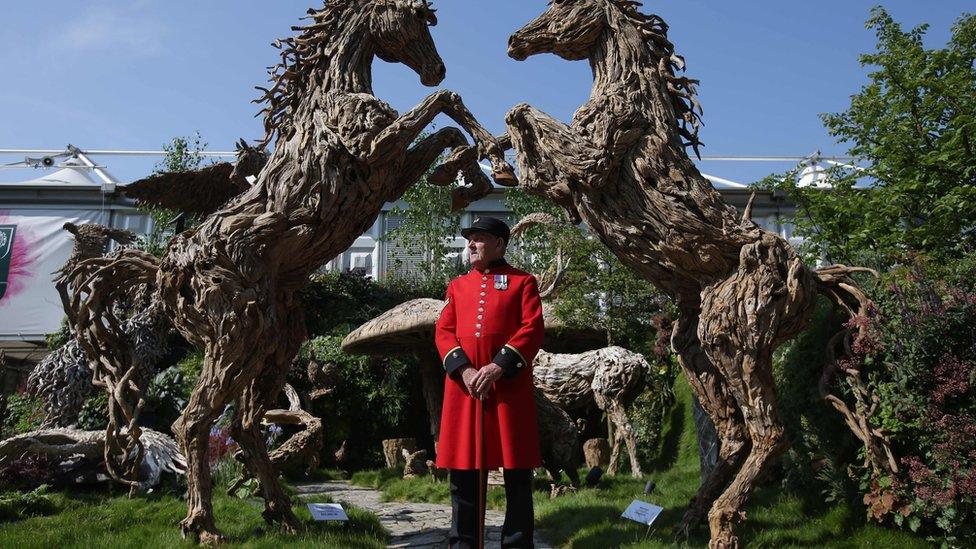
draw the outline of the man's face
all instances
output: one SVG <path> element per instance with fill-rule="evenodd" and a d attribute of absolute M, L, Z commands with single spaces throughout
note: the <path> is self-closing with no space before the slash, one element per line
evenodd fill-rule
<path fill-rule="evenodd" d="M 477 231 L 470 235 L 467 246 L 469 259 L 472 266 L 476 268 L 481 268 L 487 265 L 491 262 L 504 256 L 505 248 L 503 239 L 484 231 Z"/>

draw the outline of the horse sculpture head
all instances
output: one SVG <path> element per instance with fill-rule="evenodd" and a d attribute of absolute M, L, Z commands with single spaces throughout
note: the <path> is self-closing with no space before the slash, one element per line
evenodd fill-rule
<path fill-rule="evenodd" d="M 374 8 L 371 15 L 369 26 L 371 36 L 377 56 L 387 62 L 403 63 L 419 74 L 422 84 L 428 86 L 435 86 L 441 83 L 446 75 L 445 66 L 438 53 L 428 28 L 437 24 L 436 12 L 426 0 L 373 0 Z"/>
<path fill-rule="evenodd" d="M 551 0 L 546 11 L 510 37 L 508 52 L 513 59 L 524 60 L 530 56 L 542 53 L 553 53 L 567 60 L 580 60 L 588 58 L 608 23 L 606 12 L 607 0 Z"/>
<path fill-rule="evenodd" d="M 656 60 L 661 58 L 681 64 L 677 59 L 671 59 L 674 52 L 673 46 L 667 39 L 668 26 L 663 19 L 656 15 L 642 13 L 639 9 L 642 3 L 632 0 L 550 0 L 548 10 L 511 36 L 509 42 L 509 55 L 518 60 L 523 60 L 532 55 L 543 53 L 553 53 L 567 60 L 586 60 L 598 48 L 601 38 L 608 32 L 623 35 L 627 31 L 634 31 L 640 41 L 648 45 Z"/>
<path fill-rule="evenodd" d="M 344 90 L 370 93 L 371 65 L 374 55 L 388 62 L 403 63 L 417 72 L 423 85 L 436 86 L 445 78 L 446 70 L 428 28 L 436 24 L 435 11 L 427 0 L 327 0 L 322 8 L 309 10 L 306 19 L 312 22 L 291 28 L 299 35 L 275 41 L 275 46 L 281 50 L 281 62 L 269 68 L 270 88 L 258 87 L 264 94 L 254 102 L 268 104 L 261 112 L 265 121 L 266 136 L 258 145 L 267 145 L 276 133 L 284 135 L 289 132 L 298 107 L 304 99 L 312 95 L 310 88 L 334 86 L 336 78 L 329 72 L 342 74 L 342 79 L 358 83 L 361 89 Z"/>
<path fill-rule="evenodd" d="M 675 76 L 685 68 L 684 58 L 675 53 L 674 45 L 668 40 L 668 26 L 662 18 L 656 15 L 642 13 L 638 8 L 642 5 L 634 0 L 551 0 L 545 12 L 512 35 L 509 40 L 508 55 L 517 60 L 524 60 L 530 56 L 543 53 L 552 53 L 571 61 L 589 59 L 593 65 L 606 63 L 608 59 L 626 54 L 630 59 L 630 70 L 639 71 L 650 80 L 664 79 L 670 104 L 678 123 L 677 129 L 687 146 L 691 146 L 698 154 L 701 107 L 696 97 L 698 80 Z"/>

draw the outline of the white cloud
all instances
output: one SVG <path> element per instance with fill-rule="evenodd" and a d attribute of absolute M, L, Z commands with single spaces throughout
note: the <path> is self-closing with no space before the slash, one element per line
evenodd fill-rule
<path fill-rule="evenodd" d="M 49 44 L 58 53 L 86 53 L 101 51 L 122 49 L 130 54 L 151 55 L 163 50 L 167 29 L 149 9 L 150 2 L 141 1 L 125 4 L 117 3 L 113 6 L 97 5 L 87 9 L 80 17 L 63 21 L 60 26 L 55 27 Z"/>

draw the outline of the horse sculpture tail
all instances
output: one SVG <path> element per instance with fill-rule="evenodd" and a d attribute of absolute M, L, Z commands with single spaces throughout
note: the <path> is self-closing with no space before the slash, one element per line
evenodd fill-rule
<path fill-rule="evenodd" d="M 845 309 L 850 317 L 844 329 L 832 338 L 827 348 L 827 362 L 819 382 L 820 395 L 842 414 L 848 426 L 865 447 L 865 466 L 871 466 L 875 474 L 883 473 L 890 474 L 898 471 L 897 463 L 891 450 L 889 438 L 879 429 L 872 426 L 870 420 L 879 404 L 861 378 L 861 372 L 850 364 L 844 364 L 835 358 L 835 349 L 842 346 L 844 356 L 852 356 L 855 344 L 867 335 L 867 324 L 863 321 L 874 314 L 874 305 L 865 292 L 851 276 L 855 272 L 869 273 L 876 278 L 881 277 L 876 271 L 867 268 L 834 265 L 815 270 L 819 291 L 835 304 Z M 848 385 L 854 401 L 853 408 L 840 397 L 830 392 L 834 379 L 841 375 Z"/>
<path fill-rule="evenodd" d="M 148 380 L 137 354 L 136 344 L 131 333 L 134 324 L 158 324 L 162 317 L 158 302 L 151 301 L 150 296 L 159 266 L 158 260 L 150 254 L 136 249 L 122 249 L 110 255 L 83 261 L 66 277 L 71 281 L 67 313 L 78 340 L 88 357 L 93 373 L 93 384 L 106 390 L 109 396 L 108 425 L 106 432 L 105 455 L 106 469 L 115 480 L 130 486 L 133 494 L 140 486 L 138 476 L 144 450 L 139 438 L 138 416 L 144 402 L 143 394 Z"/>

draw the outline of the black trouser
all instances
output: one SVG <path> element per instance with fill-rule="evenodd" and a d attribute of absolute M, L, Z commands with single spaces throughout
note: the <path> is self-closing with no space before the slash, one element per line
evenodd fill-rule
<path fill-rule="evenodd" d="M 533 548 L 534 516 L 532 494 L 532 469 L 504 469 L 504 476 L 506 499 L 506 513 L 502 533 L 501 548 Z M 467 549 L 477 547 L 477 540 L 479 501 L 478 481 L 480 475 L 478 470 L 468 470 L 450 469 L 450 481 L 452 505 L 452 522 L 449 538 L 450 548 Z"/>

